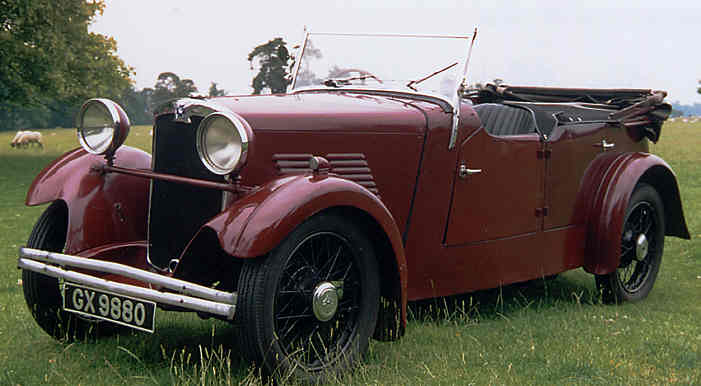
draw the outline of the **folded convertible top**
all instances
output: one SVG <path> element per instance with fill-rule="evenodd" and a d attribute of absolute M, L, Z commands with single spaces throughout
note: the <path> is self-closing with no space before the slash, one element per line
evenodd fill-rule
<path fill-rule="evenodd" d="M 667 95 L 666 91 L 654 91 L 650 89 L 598 89 L 515 86 L 488 84 L 476 90 L 470 90 L 466 96 L 476 104 L 487 103 L 498 103 L 510 101 L 545 103 L 576 103 L 586 105 L 594 104 L 598 107 L 611 109 L 609 119 L 628 127 L 642 127 L 645 135 L 655 143 L 659 138 L 662 123 L 668 118 L 672 108 L 664 99 Z"/>

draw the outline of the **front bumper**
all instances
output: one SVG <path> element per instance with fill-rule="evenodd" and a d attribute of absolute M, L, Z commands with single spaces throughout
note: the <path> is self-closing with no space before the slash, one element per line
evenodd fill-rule
<path fill-rule="evenodd" d="M 214 315 L 232 320 L 234 316 L 238 293 L 221 291 L 193 283 L 121 264 L 29 248 L 19 248 L 18 268 L 32 271 L 73 283 L 80 284 L 97 289 L 135 298 Z M 74 268 L 118 275 L 143 282 L 152 286 L 167 289 L 174 292 L 166 292 L 108 280 L 75 271 L 68 268 Z"/>

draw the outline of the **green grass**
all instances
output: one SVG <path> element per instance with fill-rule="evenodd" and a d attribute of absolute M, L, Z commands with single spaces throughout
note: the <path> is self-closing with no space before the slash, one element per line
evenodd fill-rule
<path fill-rule="evenodd" d="M 602 305 L 596 293 L 593 278 L 581 270 L 568 272 L 550 281 L 539 281 L 465 295 L 410 304 L 411 316 L 406 337 L 395 343 L 372 342 L 368 357 L 358 369 L 335 382 L 341 384 L 655 384 L 700 384 L 701 376 L 701 199 L 701 124 L 668 123 L 664 126 L 662 139 L 652 150 L 663 157 L 677 173 L 692 241 L 667 238 L 663 263 L 655 288 L 644 302 L 614 306 Z M 77 144 L 73 130 L 44 130 L 45 149 L 16 150 L 8 146 L 13 133 L 0 133 L 0 295 L 0 384 L 257 384 L 264 383 L 238 353 L 233 329 L 225 322 L 202 320 L 193 315 L 158 311 L 156 334 L 128 333 L 90 343 L 61 344 L 53 340 L 36 326 L 25 306 L 16 265 L 17 248 L 25 243 L 34 222 L 43 209 L 23 206 L 24 196 L 33 178 L 44 165 Z M 134 127 L 127 143 L 145 149 L 150 149 L 149 127 Z"/>

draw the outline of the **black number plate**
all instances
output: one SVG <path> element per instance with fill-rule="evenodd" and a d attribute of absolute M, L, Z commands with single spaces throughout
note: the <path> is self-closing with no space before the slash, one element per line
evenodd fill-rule
<path fill-rule="evenodd" d="M 156 306 L 154 302 L 137 299 L 70 283 L 65 283 L 63 292 L 64 310 L 75 313 L 112 322 L 148 332 L 153 332 L 155 325 L 155 310 Z"/>

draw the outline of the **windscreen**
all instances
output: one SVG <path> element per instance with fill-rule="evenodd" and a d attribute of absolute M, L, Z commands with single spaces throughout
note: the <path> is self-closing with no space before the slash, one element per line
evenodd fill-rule
<path fill-rule="evenodd" d="M 396 35 L 309 33 L 302 47 L 293 84 L 293 90 L 311 86 L 320 87 L 361 87 L 407 91 L 434 94 L 452 98 L 456 93 L 463 76 L 471 40 L 471 36 Z"/>

